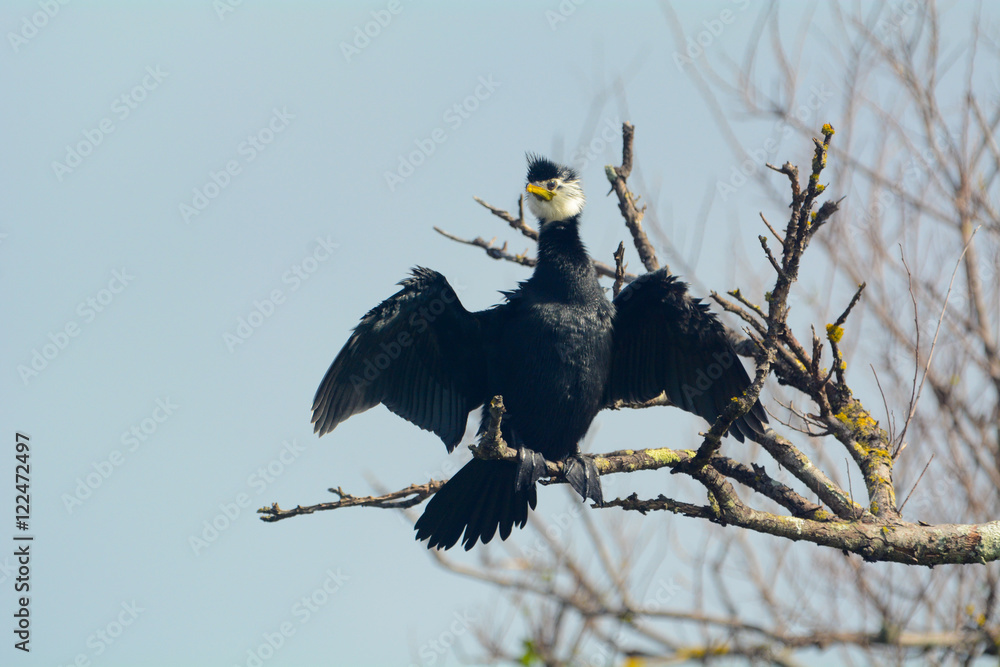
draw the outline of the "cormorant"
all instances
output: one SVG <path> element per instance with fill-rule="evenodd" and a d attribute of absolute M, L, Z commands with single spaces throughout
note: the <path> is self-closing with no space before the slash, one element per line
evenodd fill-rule
<path fill-rule="evenodd" d="M 520 453 L 519 462 L 472 459 L 432 497 L 415 527 L 418 540 L 428 539 L 428 547 L 449 549 L 461 539 L 467 551 L 479 541 L 487 544 L 497 532 L 506 540 L 515 524 L 522 528 L 536 503 L 536 482 L 545 470 L 544 459 L 566 462 L 566 479 L 581 496 L 602 503 L 600 479 L 592 459 L 580 455 L 578 445 L 598 412 L 618 401 L 645 402 L 665 393 L 672 404 L 714 422 L 730 400 L 751 384 L 721 324 L 704 303 L 687 295 L 687 285 L 665 270 L 645 274 L 628 285 L 612 303 L 606 297 L 578 232 L 584 197 L 576 171 L 529 154 L 526 193 L 529 209 L 540 220 L 536 266 L 531 277 L 505 296 L 505 302 L 484 311 L 467 312 L 443 275 L 417 266 L 398 292 L 366 313 L 327 372 L 314 398 L 312 422 L 321 437 L 347 418 L 382 403 L 391 411 L 441 438 L 450 453 L 461 441 L 470 411 L 483 405 L 480 432 L 489 425 L 488 403 L 493 396 L 501 394 L 507 411 L 501 423 L 502 437 Z M 735 422 L 730 433 L 740 441 L 763 433 L 766 416 L 758 401 L 752 411 Z"/>

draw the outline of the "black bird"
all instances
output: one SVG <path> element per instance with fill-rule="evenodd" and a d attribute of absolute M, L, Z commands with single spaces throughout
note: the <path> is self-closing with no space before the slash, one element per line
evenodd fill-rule
<path fill-rule="evenodd" d="M 611 304 L 606 297 L 578 232 L 584 197 L 576 171 L 529 154 L 526 193 L 529 208 L 540 222 L 536 265 L 533 275 L 505 296 L 505 302 L 484 311 L 468 312 L 442 274 L 419 266 L 401 283 L 402 289 L 366 314 L 330 367 L 315 396 L 312 421 L 321 436 L 347 418 L 382 403 L 393 412 L 442 438 L 449 452 L 460 443 L 470 411 L 483 406 L 480 433 L 489 425 L 488 402 L 501 394 L 507 411 L 500 425 L 505 442 L 520 451 L 519 462 L 472 459 L 433 496 L 415 527 L 418 540 L 428 539 L 428 547 L 450 548 L 461 539 L 467 551 L 479 541 L 487 544 L 497 532 L 506 540 L 515 524 L 522 528 L 536 503 L 536 482 L 545 471 L 545 459 L 566 462 L 565 477 L 581 496 L 603 503 L 599 477 L 592 459 L 580 455 L 578 445 L 598 412 L 618 401 L 642 402 L 665 393 L 672 404 L 713 422 L 731 400 L 751 384 L 721 324 L 704 303 L 687 295 L 687 285 L 663 270 L 645 274 L 628 285 Z M 762 434 L 767 418 L 759 403 L 730 430 L 739 441 Z"/>

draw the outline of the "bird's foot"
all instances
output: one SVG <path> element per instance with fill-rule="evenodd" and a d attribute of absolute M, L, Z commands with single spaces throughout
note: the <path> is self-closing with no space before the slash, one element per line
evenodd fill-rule
<path fill-rule="evenodd" d="M 546 460 L 543 455 L 535 451 L 522 446 L 519 450 L 519 464 L 515 485 L 515 489 L 519 492 L 533 487 L 542 476 L 546 474 L 547 470 Z"/>
<path fill-rule="evenodd" d="M 599 505 L 604 504 L 600 477 L 593 457 L 580 454 L 576 454 L 564 461 L 564 476 L 571 486 L 585 500 L 589 498 Z"/>

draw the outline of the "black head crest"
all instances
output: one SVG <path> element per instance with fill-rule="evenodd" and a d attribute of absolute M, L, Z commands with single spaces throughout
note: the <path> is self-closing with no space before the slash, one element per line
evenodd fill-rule
<path fill-rule="evenodd" d="M 548 159 L 533 153 L 528 153 L 526 156 L 528 162 L 527 183 L 536 183 L 548 180 L 554 178 L 559 178 L 565 182 L 580 180 L 577 172 L 572 168 L 557 164 Z"/>

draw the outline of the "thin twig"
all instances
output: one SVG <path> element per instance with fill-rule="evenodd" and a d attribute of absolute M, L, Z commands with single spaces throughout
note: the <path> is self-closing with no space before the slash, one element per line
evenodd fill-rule
<path fill-rule="evenodd" d="M 907 495 L 903 502 L 900 506 L 898 511 L 901 513 L 907 502 L 919 484 L 924 475 L 934 458 L 935 454 L 933 452 L 927 463 L 924 467 L 910 491 Z"/>
<path fill-rule="evenodd" d="M 473 197 L 475 201 L 487 209 L 496 216 L 508 222 L 511 227 L 519 231 L 526 237 L 536 241 L 538 240 L 538 232 L 527 224 L 524 219 L 524 196 L 522 192 L 518 200 L 519 216 L 516 218 L 507 211 L 494 206 L 477 197 Z"/>
<path fill-rule="evenodd" d="M 772 234 L 779 243 L 783 246 L 784 244 L 784 240 L 781 236 L 772 226 L 766 218 L 763 213 L 764 212 L 759 212 L 759 216 Z"/>
<path fill-rule="evenodd" d="M 341 500 L 308 506 L 300 505 L 292 509 L 282 509 L 276 502 L 268 507 L 258 509 L 257 513 L 262 515 L 261 520 L 268 522 L 275 522 L 295 516 L 313 513 L 319 511 L 338 509 L 346 507 L 359 506 L 400 509 L 404 509 L 418 504 L 444 486 L 446 480 L 432 480 L 423 484 L 413 484 L 403 489 L 379 496 L 354 496 L 345 492 L 340 487 L 328 489 L 337 495 Z"/>
<path fill-rule="evenodd" d="M 923 372 L 921 380 L 900 436 L 897 448 L 901 445 L 909 424 L 913 417 L 932 362 L 934 352 L 945 315 L 956 275 L 964 257 L 981 226 L 977 226 L 972 232 L 959 257 L 954 268 L 944 300 L 934 335 Z"/>

